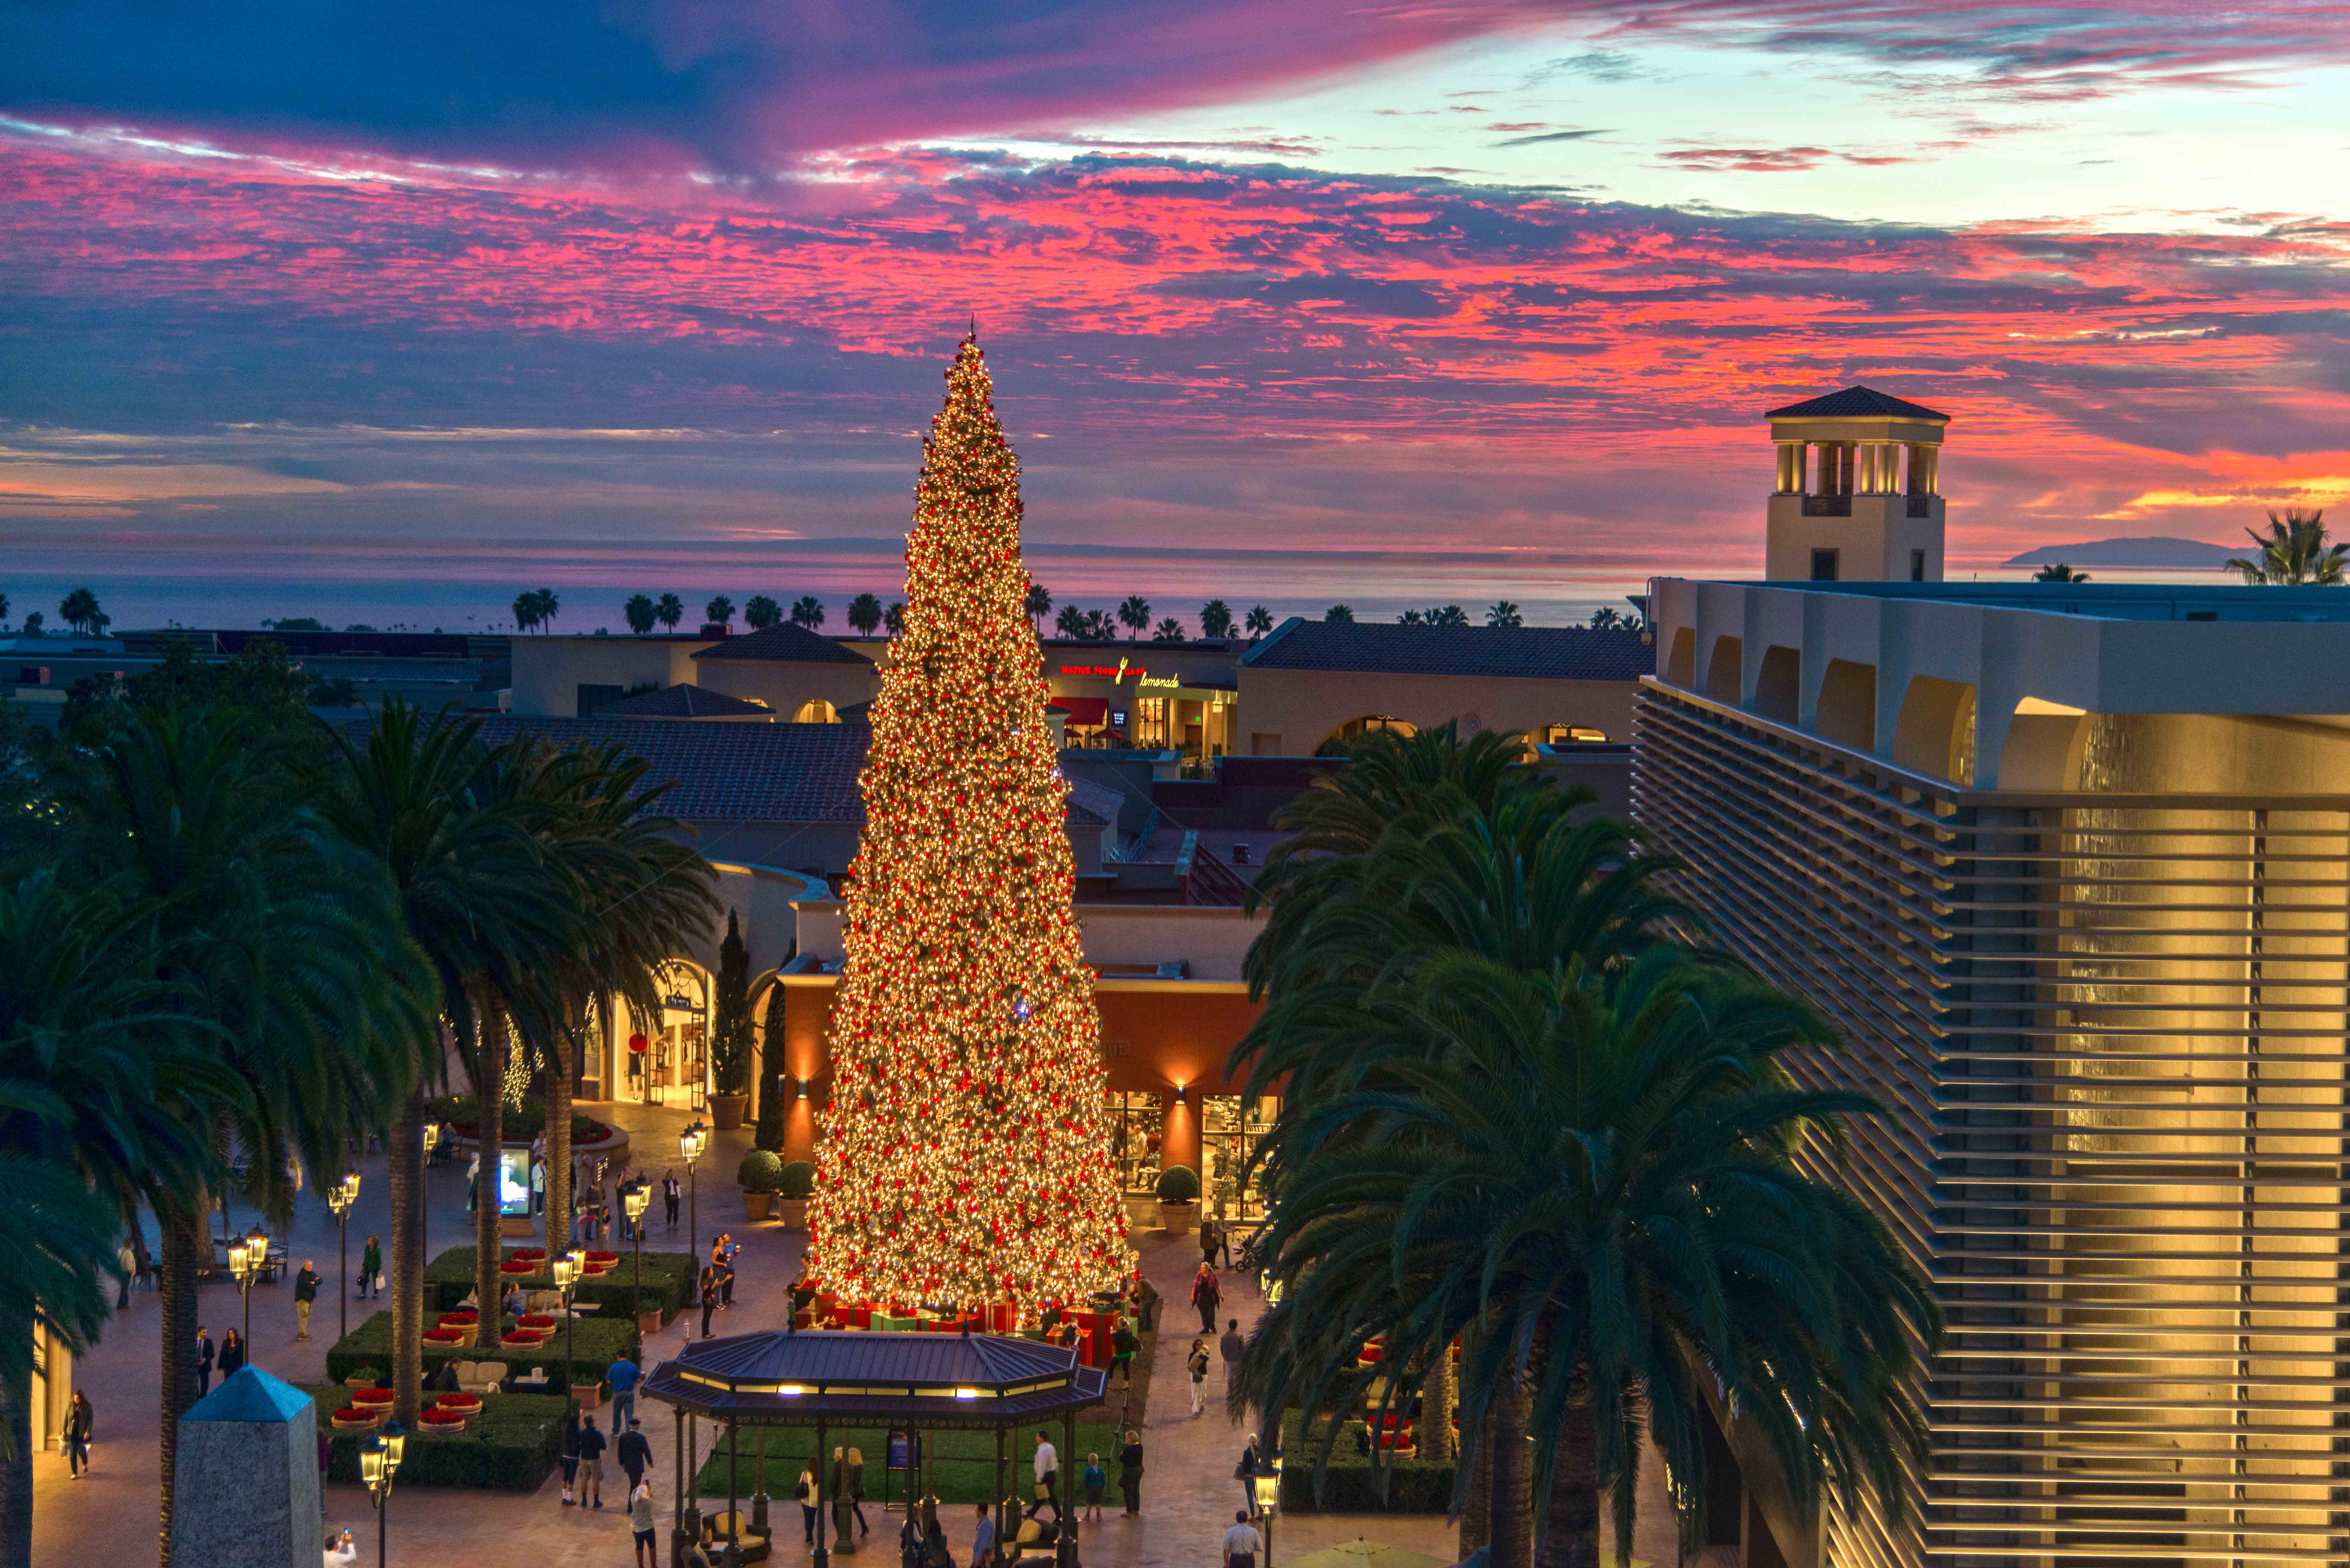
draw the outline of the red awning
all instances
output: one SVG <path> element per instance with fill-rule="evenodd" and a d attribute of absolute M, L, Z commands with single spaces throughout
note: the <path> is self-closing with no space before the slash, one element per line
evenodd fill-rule
<path fill-rule="evenodd" d="M 1093 729 L 1107 727 L 1108 720 L 1108 699 L 1097 697 L 1057 696 L 1052 700 L 1052 705 L 1065 710 L 1068 715 L 1066 722 L 1070 727 Z"/>

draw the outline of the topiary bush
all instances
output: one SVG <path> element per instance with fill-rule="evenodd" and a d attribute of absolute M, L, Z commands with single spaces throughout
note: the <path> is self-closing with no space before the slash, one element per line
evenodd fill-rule
<path fill-rule="evenodd" d="M 745 1192 L 758 1194 L 775 1193 L 778 1189 L 784 1176 L 785 1167 L 778 1155 L 766 1150 L 754 1148 L 744 1156 L 738 1168 L 737 1183 Z"/>
<path fill-rule="evenodd" d="M 785 1199 L 805 1199 L 812 1196 L 815 1175 L 815 1167 L 809 1161 L 796 1160 L 782 1165 L 776 1192 Z"/>
<path fill-rule="evenodd" d="M 1177 1165 L 1165 1168 L 1157 1179 L 1156 1192 L 1159 1201 L 1169 1203 L 1188 1203 L 1197 1201 L 1201 1192 L 1200 1179 L 1196 1172 L 1188 1167 Z"/>

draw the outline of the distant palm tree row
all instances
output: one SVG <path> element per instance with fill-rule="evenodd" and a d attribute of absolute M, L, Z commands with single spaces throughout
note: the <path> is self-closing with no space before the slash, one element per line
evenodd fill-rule
<path fill-rule="evenodd" d="M 116 1244 L 149 1210 L 161 1233 L 161 1560 L 169 1564 L 177 1421 L 193 1400 L 199 1279 L 214 1267 L 206 1216 L 235 1194 L 283 1231 L 297 1188 L 329 1186 L 370 1137 L 390 1150 L 392 1383 L 401 1420 L 412 1427 L 420 1401 L 423 1296 L 421 1125 L 452 1047 L 473 1083 L 484 1147 L 497 1147 L 511 1055 L 547 1098 L 548 1233 L 569 1223 L 569 1087 L 589 1002 L 618 999 L 639 1019 L 659 1015 L 654 970 L 710 929 L 714 875 L 643 786 L 645 765 L 613 748 L 556 748 L 527 736 L 489 745 L 477 721 L 387 703 L 364 741 L 328 728 L 239 660 L 163 681 L 135 675 L 40 760 L 38 784 L 0 826 L 0 1174 L 13 1198 L 0 1211 L 0 1568 L 30 1563 L 29 1385 L 34 1324 L 82 1348 L 106 1320 Z M 479 1205 L 477 1299 L 499 1299 L 498 1203 Z"/>
<path fill-rule="evenodd" d="M 1462 1554 L 1485 1546 L 1494 1568 L 1591 1568 L 1611 1517 L 1617 1562 L 1628 1563 L 1643 1451 L 1656 1446 L 1685 1549 L 1703 1550 L 1712 1411 L 1733 1411 L 1800 1519 L 1826 1493 L 1897 1516 L 1908 1505 L 1902 1476 L 1922 1452 L 1921 1368 L 1940 1328 L 1932 1290 L 1886 1224 L 1797 1157 L 1808 1147 L 1833 1166 L 1844 1120 L 1881 1114 L 1865 1097 L 1798 1089 L 1780 1058 L 1846 1049 L 1824 1019 L 1689 937 L 1699 922 L 1659 885 L 1675 867 L 1624 824 L 1588 814 L 1594 797 L 1518 768 L 1518 741 L 1491 732 L 1461 743 L 1449 724 L 1409 737 L 1378 731 L 1275 818 L 1284 832 L 1249 897 L 1271 907 L 1245 968 L 1265 1007 L 1231 1062 L 1249 1095 L 1281 1094 L 1275 1122 L 1253 1158 L 1272 1216 L 1249 1250 L 1274 1302 L 1247 1344 L 1230 1399 L 1234 1418 L 1257 1408 L 1295 1470 L 1320 1470 L 1350 1431 L 1381 1465 L 1388 1448 L 1367 1438 L 1412 1425 L 1420 1459 L 1453 1464 Z"/>

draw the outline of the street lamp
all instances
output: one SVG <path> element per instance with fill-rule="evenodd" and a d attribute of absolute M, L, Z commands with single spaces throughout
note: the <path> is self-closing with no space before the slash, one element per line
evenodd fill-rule
<path fill-rule="evenodd" d="M 326 1201 L 338 1222 L 338 1307 L 339 1336 L 348 1337 L 348 1213 L 355 1203 L 360 1186 L 360 1176 L 356 1172 L 347 1173 L 338 1185 L 328 1190 Z"/>
<path fill-rule="evenodd" d="M 384 1568 L 387 1550 L 386 1529 L 389 1499 L 395 1475 L 404 1457 L 405 1431 L 395 1422 L 362 1444 L 359 1458 L 361 1475 L 379 1517 L 379 1566 Z"/>
<path fill-rule="evenodd" d="M 265 1269 L 268 1241 L 267 1234 L 257 1228 L 247 1238 L 234 1243 L 228 1248 L 229 1268 L 240 1291 L 243 1307 L 243 1326 L 241 1337 L 248 1365 L 255 1360 L 250 1323 L 250 1291 Z"/>
<path fill-rule="evenodd" d="M 1263 1521 L 1265 1551 L 1265 1568 L 1273 1568 L 1273 1526 L 1280 1498 L 1283 1460 L 1276 1452 L 1267 1460 L 1260 1459 L 1250 1474 L 1256 1510 Z"/>
<path fill-rule="evenodd" d="M 681 1156 L 689 1172 L 690 1198 L 690 1256 L 693 1264 L 693 1300 L 698 1303 L 700 1299 L 699 1276 L 701 1262 L 698 1246 L 698 1182 L 695 1176 L 695 1165 L 707 1145 L 707 1130 L 698 1119 L 684 1128 L 680 1137 Z"/>
<path fill-rule="evenodd" d="M 641 1258 L 644 1230 L 642 1219 L 650 1201 L 650 1189 L 640 1184 L 627 1189 L 623 1199 L 624 1210 L 629 1220 L 634 1239 L 635 1273 L 632 1298 L 632 1314 L 641 1318 Z"/>
<path fill-rule="evenodd" d="M 571 1309 L 575 1292 L 584 1272 L 585 1252 L 576 1249 L 551 1263 L 550 1268 L 565 1314 L 567 1385 L 567 1396 L 571 1395 L 576 1363 L 574 1329 L 576 1317 Z"/>

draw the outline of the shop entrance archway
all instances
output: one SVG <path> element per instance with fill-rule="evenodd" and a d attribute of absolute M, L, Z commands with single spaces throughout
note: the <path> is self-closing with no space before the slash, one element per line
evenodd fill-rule
<path fill-rule="evenodd" d="M 643 1103 L 698 1111 L 707 1109 L 712 992 L 710 974 L 690 960 L 673 958 L 660 966 L 654 980 L 661 1007 L 645 1035 L 646 1050 L 630 1052 L 631 1081 L 627 1086 L 629 1097 Z"/>

